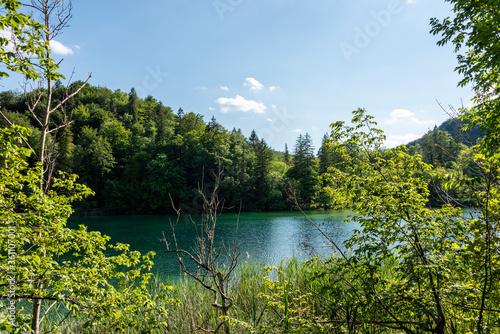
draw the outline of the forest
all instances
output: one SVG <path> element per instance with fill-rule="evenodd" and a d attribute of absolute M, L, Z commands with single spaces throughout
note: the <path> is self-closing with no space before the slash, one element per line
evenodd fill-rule
<path fill-rule="evenodd" d="M 0 331 L 8 333 L 291 333 L 476 333 L 500 333 L 500 2 L 492 1 L 445 0 L 453 9 L 453 17 L 430 19 L 430 33 L 439 37 L 438 46 L 453 45 L 462 86 L 470 87 L 474 95 L 469 108 L 452 109 L 452 118 L 414 142 L 392 148 L 385 147 L 386 136 L 366 109 L 353 110 L 350 123 L 332 120 L 331 131 L 316 148 L 307 134 L 277 152 L 253 132 L 247 139 L 238 129 L 227 130 L 213 118 L 207 122 L 200 113 L 173 111 L 151 96 L 141 100 L 134 89 L 127 93 L 89 85 L 91 75 L 64 88 L 58 62 L 52 57 L 51 42 L 71 20 L 71 0 L 32 0 L 27 6 L 37 14 L 28 16 L 18 0 L 0 1 L 0 28 L 7 28 L 14 38 L 0 37 L 0 78 L 16 72 L 34 85 L 24 94 L 8 91 L 0 93 L 0 311 Z M 242 255 L 236 241 L 218 240 L 217 222 L 223 207 L 253 211 L 292 209 L 302 211 L 304 222 L 315 228 L 333 255 L 285 259 L 277 264 L 253 263 Z M 152 275 L 155 252 L 143 254 L 83 225 L 69 229 L 67 220 L 78 210 L 84 213 L 177 213 L 170 232 L 163 233 L 164 252 L 175 256 L 183 273 L 176 281 Z M 354 223 L 359 227 L 340 245 L 326 229 L 309 219 L 303 210 L 328 208 L 350 213 L 343 223 Z M 179 247 L 177 226 L 193 222 L 198 229 L 190 249 Z M 201 212 L 200 221 L 184 213 Z"/>
<path fill-rule="evenodd" d="M 227 210 L 256 211 L 277 211 L 290 209 L 288 188 L 293 188 L 303 209 L 331 209 L 332 202 L 325 189 L 332 186 L 327 180 L 328 169 L 341 162 L 338 154 L 328 147 L 329 137 L 326 133 L 317 151 L 309 134 L 299 135 L 291 150 L 286 144 L 283 151 L 275 151 L 253 131 L 248 138 L 238 129 L 228 130 L 213 117 L 207 122 L 202 115 L 180 109 L 176 112 L 151 96 L 144 99 L 139 98 L 134 88 L 128 93 L 87 85 L 73 98 L 64 104 L 64 111 L 72 116 L 72 123 L 54 134 L 55 170 L 79 175 L 79 181 L 92 189 L 96 195 L 76 205 L 77 209 L 88 213 L 119 214 L 158 213 L 172 212 L 171 197 L 175 206 L 181 206 L 185 213 L 198 213 L 200 206 L 193 202 L 200 182 L 204 176 L 211 176 L 220 169 L 224 172 L 220 188 L 220 197 L 226 199 Z M 430 131 L 420 139 L 407 145 L 411 155 L 420 154 L 423 160 L 442 173 L 459 172 L 471 176 L 475 171 L 461 162 L 471 156 L 470 147 L 476 144 L 479 137 L 479 126 L 475 127 L 466 133 L 461 130 L 461 122 L 456 116 Z M 31 129 L 30 145 L 38 148 L 40 135 L 34 120 L 26 109 L 26 102 L 34 97 L 18 92 L 0 92 L 0 105 L 4 114 L 16 124 Z M 430 183 L 429 206 L 441 206 L 448 203 L 439 193 L 440 183 L 433 179 Z M 62 99 L 67 89 L 58 82 L 53 91 L 54 103 Z M 465 204 L 470 205 L 475 200 L 466 194 L 453 194 Z M 0 119 L 0 127 L 8 125 L 4 119 Z M 72 86 L 79 87 L 83 82 L 75 82 Z M 41 104 L 37 113 L 43 114 Z"/>

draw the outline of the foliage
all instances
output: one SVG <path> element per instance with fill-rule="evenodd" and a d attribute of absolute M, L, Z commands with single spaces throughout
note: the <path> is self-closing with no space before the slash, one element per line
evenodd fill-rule
<path fill-rule="evenodd" d="M 295 185 L 300 202 L 309 207 L 315 207 L 314 201 L 316 198 L 319 186 L 317 175 L 316 161 L 314 155 L 311 137 L 307 133 L 305 136 L 299 135 L 295 147 L 293 158 L 293 165 L 289 170 L 287 174 L 291 179 L 296 181 Z"/>
<path fill-rule="evenodd" d="M 432 34 L 442 36 L 437 45 L 454 44 L 457 55 L 458 64 L 456 71 L 463 76 L 459 86 L 472 85 L 475 95 L 474 100 L 475 106 L 469 110 L 463 110 L 463 119 L 469 122 L 468 129 L 478 124 L 485 135 L 483 149 L 491 153 L 500 144 L 500 138 L 497 130 L 499 126 L 500 98 L 500 59 L 498 55 L 500 48 L 499 20 L 500 16 L 500 4 L 496 1 L 445 0 L 453 5 L 454 17 L 441 20 L 435 18 L 431 19 Z"/>
<path fill-rule="evenodd" d="M 64 312 L 69 316 L 83 317 L 86 321 L 85 327 L 93 327 L 106 320 L 109 327 L 117 331 L 127 328 L 153 328 L 163 326 L 151 315 L 153 311 L 166 315 L 168 299 L 164 298 L 153 300 L 146 287 L 150 278 L 148 271 L 153 264 L 151 260 L 153 253 L 142 256 L 137 252 L 129 251 L 128 246 L 122 244 L 108 245 L 109 238 L 97 232 L 89 232 L 84 225 L 75 230 L 66 227 L 66 220 L 72 213 L 71 203 L 93 193 L 87 187 L 76 183 L 76 176 L 63 174 L 53 182 L 51 189 L 45 193 L 40 186 L 41 166 L 30 167 L 26 160 L 33 152 L 22 146 L 23 139 L 20 134 L 27 135 L 27 130 L 20 128 L 0 130 L 0 160 L 2 164 L 0 171 L 0 214 L 2 218 L 0 243 L 1 275 L 0 287 L 1 296 L 15 311 L 15 319 L 9 318 L 6 308 L 2 308 L 2 328 L 17 332 L 29 330 L 29 323 L 36 315 L 30 315 L 31 307 L 26 302 L 41 300 L 46 307 L 40 322 L 49 314 L 52 308 L 64 305 Z"/>
<path fill-rule="evenodd" d="M 475 105 L 469 110 L 463 109 L 461 119 L 468 123 L 467 129 L 479 124 L 484 136 L 478 144 L 471 149 L 473 157 L 467 165 L 472 166 L 474 174 L 458 175 L 445 184 L 449 188 L 466 188 L 475 194 L 480 215 L 471 220 L 473 238 L 469 249 L 476 268 L 474 277 L 483 284 L 477 291 L 480 302 L 477 315 L 477 332 L 486 330 L 482 327 L 487 317 L 486 310 L 491 299 L 492 289 L 498 289 L 499 271 L 499 237 L 498 224 L 500 216 L 500 181 L 499 177 L 500 165 L 500 125 L 499 121 L 500 103 L 500 60 L 498 56 L 500 44 L 499 26 L 500 12 L 500 4 L 496 1 L 474 2 L 458 0 L 448 0 L 453 6 L 455 15 L 453 19 L 447 18 L 441 21 L 437 19 L 431 19 L 432 34 L 440 34 L 442 39 L 437 44 L 442 45 L 450 42 L 454 45 L 459 65 L 455 70 L 464 76 L 459 85 L 471 84 L 475 94 L 474 99 Z"/>
<path fill-rule="evenodd" d="M 228 200 L 228 207 L 235 207 L 242 203 L 242 209 L 247 211 L 269 209 L 280 210 L 287 209 L 285 188 L 288 178 L 280 165 L 282 157 L 275 154 L 264 140 L 253 142 L 246 138 L 239 129 L 226 130 L 213 118 L 207 123 L 200 114 L 180 112 L 176 114 L 152 97 L 141 99 L 133 91 L 129 94 L 100 87 L 85 86 L 80 92 L 65 103 L 65 110 L 74 117 L 71 124 L 50 134 L 50 142 L 55 145 L 51 156 L 56 157 L 55 168 L 79 175 L 81 181 L 96 192 L 96 196 L 83 202 L 79 207 L 86 210 L 97 209 L 112 213 L 130 213 L 171 212 L 169 193 L 184 212 L 197 212 L 200 208 L 191 204 L 203 172 L 210 174 L 216 171 L 220 159 L 225 176 L 221 186 L 221 196 Z M 30 113 L 25 112 L 22 106 L 28 102 L 27 96 L 10 92 L 0 93 L 5 115 L 16 124 L 30 127 L 34 133 L 39 134 L 39 125 Z M 54 100 L 64 99 L 66 90 L 62 87 L 53 89 Z M 40 141 L 32 139 L 34 147 L 40 147 Z M 74 87 L 81 87 L 82 82 L 75 82 Z M 160 185 L 154 178 L 164 180 Z M 56 112 L 53 116 L 64 116 Z"/>
<path fill-rule="evenodd" d="M 35 21 L 30 16 L 20 12 L 22 6 L 21 2 L 14 0 L 0 1 L 0 9 L 2 13 L 0 16 L 0 29 L 5 30 L 6 28 L 12 30 L 11 36 L 0 36 L 0 62 L 6 65 L 7 70 L 23 74 L 28 79 L 37 79 L 39 76 L 36 65 L 28 55 L 40 57 L 45 53 L 45 44 L 39 40 L 38 36 L 45 28 L 43 25 Z M 9 72 L 0 71 L 0 77 L 9 77 Z M 53 63 L 50 65 L 57 69 L 57 64 Z"/>
<path fill-rule="evenodd" d="M 341 122 L 332 124 L 332 133 L 328 146 L 340 156 L 335 166 L 329 170 L 330 191 L 337 209 L 351 208 L 354 214 L 345 221 L 355 221 L 360 227 L 347 241 L 344 247 L 337 246 L 333 239 L 329 239 L 336 249 L 336 255 L 323 262 L 319 259 L 309 261 L 291 275 L 279 270 L 273 276 L 265 279 L 266 291 L 261 293 L 277 317 L 255 326 L 237 321 L 233 324 L 249 328 L 255 333 L 272 332 L 308 333 L 319 332 L 420 333 L 493 332 L 499 330 L 498 315 L 500 297 L 498 212 L 497 191 L 491 177 L 493 170 L 486 163 L 475 167 L 479 177 L 475 182 L 455 174 L 446 175 L 435 170 L 418 155 L 410 155 L 404 146 L 388 150 L 383 148 L 384 135 L 373 120 L 362 108 L 354 112 L 353 120 L 354 126 L 347 126 Z M 467 218 L 460 209 L 446 205 L 438 209 L 428 209 L 429 183 L 436 178 L 444 185 L 468 182 L 476 186 L 469 189 L 479 200 L 481 212 L 472 212 Z"/>
<path fill-rule="evenodd" d="M 499 240 L 493 226 L 489 226 L 487 216 L 464 218 L 460 210 L 447 205 L 437 209 L 426 209 L 429 192 L 428 183 L 433 172 L 430 165 L 426 164 L 419 155 L 410 156 L 404 146 L 388 150 L 380 149 L 385 136 L 376 127 L 376 123 L 361 108 L 353 113 L 354 128 L 339 122 L 332 125 L 331 145 L 333 150 L 340 153 L 343 159 L 341 168 L 331 168 L 331 180 L 336 185 L 332 192 L 337 208 L 351 208 L 356 215 L 352 217 L 361 227 L 345 245 L 352 250 L 353 257 L 345 260 L 350 268 L 349 288 L 358 290 L 361 309 L 377 309 L 376 317 L 358 319 L 361 323 L 374 324 L 400 329 L 406 332 L 425 331 L 440 333 L 458 328 L 469 330 L 476 328 L 479 332 L 496 325 L 494 307 L 499 304 L 497 268 Z M 396 260 L 391 278 L 384 277 L 380 270 L 385 262 Z M 449 305 L 460 305 L 461 311 L 458 315 Z M 487 264 L 492 273 L 480 269 Z M 495 196 L 495 192 L 490 190 L 486 197 Z M 350 154 L 353 146 L 357 154 Z M 487 281 L 488 289 L 483 288 Z M 489 262 L 485 263 L 485 256 Z"/>
<path fill-rule="evenodd" d="M 172 195 L 176 205 L 187 213 L 199 212 L 199 207 L 191 204 L 203 172 L 210 174 L 217 171 L 219 158 L 224 172 L 224 180 L 221 184 L 221 197 L 226 198 L 228 207 L 239 207 L 241 202 L 243 211 L 276 210 L 289 210 L 286 191 L 291 183 L 296 189 L 304 208 L 331 208 L 331 202 L 325 190 L 328 185 L 325 176 L 327 169 L 340 162 L 340 155 L 321 145 L 316 155 L 309 134 L 299 136 L 293 151 L 288 153 L 274 152 L 265 141 L 259 139 L 256 133 L 246 138 L 240 129 L 227 130 L 213 118 L 207 123 L 200 114 L 182 112 L 174 114 L 171 109 L 151 97 L 144 99 L 137 97 L 133 104 L 136 111 L 135 121 L 130 112 L 130 97 L 136 98 L 134 94 L 114 91 L 101 87 L 85 86 L 79 93 L 66 103 L 66 109 L 74 114 L 71 126 L 58 130 L 54 155 L 57 159 L 55 168 L 80 175 L 80 181 L 96 191 L 96 196 L 77 205 L 77 209 L 88 210 L 97 209 L 105 212 L 122 214 L 172 212 L 168 193 Z M 425 135 L 426 144 L 412 150 L 412 154 L 420 154 L 437 169 L 445 167 L 449 171 L 457 171 L 461 168 L 450 152 L 463 152 L 466 147 L 449 138 L 447 132 Z M 23 95 L 5 92 L 0 94 L 6 115 L 18 125 L 31 126 L 33 133 L 39 131 L 36 122 L 19 107 L 27 102 Z M 431 187 L 432 205 L 444 205 L 437 193 Z M 64 98 L 65 88 L 54 89 L 55 100 Z M 39 139 L 30 138 L 31 147 L 40 147 Z M 474 202 L 467 193 L 462 195 L 466 203 Z M 439 139 L 436 147 L 434 137 Z M 155 182 L 157 177 L 163 182 Z"/>

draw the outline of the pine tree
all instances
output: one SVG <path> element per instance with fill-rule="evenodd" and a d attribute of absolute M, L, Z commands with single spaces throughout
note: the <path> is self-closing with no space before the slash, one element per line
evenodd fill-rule
<path fill-rule="evenodd" d="M 294 149 L 293 166 L 287 173 L 288 177 L 296 181 L 296 188 L 299 198 L 303 205 L 310 207 L 313 206 L 318 189 L 318 182 L 317 177 L 316 164 L 312 142 L 310 135 L 306 133 L 306 136 L 299 135 Z"/>
<path fill-rule="evenodd" d="M 255 159 L 253 163 L 251 179 L 252 183 L 252 187 L 254 190 L 255 198 L 253 202 L 257 204 L 257 208 L 261 210 L 268 210 L 268 204 L 267 198 L 270 190 L 269 181 L 270 168 L 273 154 L 270 148 L 263 138 L 254 142 L 253 147 L 255 155 Z"/>
<path fill-rule="evenodd" d="M 132 88 L 129 94 L 128 109 L 129 114 L 133 116 L 133 122 L 136 123 L 139 121 L 139 112 L 138 103 L 139 103 L 137 94 L 135 88 Z"/>
<path fill-rule="evenodd" d="M 328 208 L 331 204 L 331 199 L 326 188 L 332 186 L 331 182 L 329 182 L 328 173 L 328 168 L 333 167 L 336 163 L 340 162 L 340 156 L 334 152 L 328 145 L 329 136 L 325 134 L 322 140 L 322 144 L 318 151 L 318 172 L 320 180 L 321 189 L 319 191 L 318 197 L 318 201 L 323 208 Z"/>
<path fill-rule="evenodd" d="M 71 127 L 73 127 L 70 125 L 60 130 L 58 145 L 58 155 L 57 159 L 59 169 L 68 173 L 71 169 L 71 161 L 73 161 L 73 154 L 75 146 L 73 141 L 74 137 Z"/>
<path fill-rule="evenodd" d="M 285 144 L 284 160 L 285 164 L 287 164 L 288 167 L 291 163 L 291 158 L 288 148 L 287 144 Z"/>
<path fill-rule="evenodd" d="M 325 134 L 322 140 L 322 144 L 318 151 L 318 161 L 319 159 L 318 173 L 321 175 L 328 172 L 328 168 L 333 166 L 336 162 L 337 163 L 339 158 L 327 145 L 329 138 L 327 134 Z"/>
<path fill-rule="evenodd" d="M 249 142 L 252 144 L 254 144 L 259 141 L 259 139 L 255 131 L 256 130 L 252 130 L 251 134 L 249 138 Z"/>

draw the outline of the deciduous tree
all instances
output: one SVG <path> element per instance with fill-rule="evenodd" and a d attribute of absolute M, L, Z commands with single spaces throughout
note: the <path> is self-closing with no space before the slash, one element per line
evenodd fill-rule
<path fill-rule="evenodd" d="M 150 295 L 146 286 L 150 278 L 148 271 L 153 264 L 151 260 L 155 253 L 142 256 L 137 252 L 129 251 L 128 245 L 108 243 L 109 237 L 103 236 L 98 232 L 89 232 L 84 225 L 75 230 L 67 227 L 67 219 L 73 212 L 71 203 L 91 194 L 90 189 L 76 183 L 76 175 L 66 175 L 54 179 L 50 188 L 43 190 L 38 186 L 42 169 L 39 162 L 35 168 L 30 167 L 26 160 L 34 152 L 22 146 L 24 141 L 20 134 L 26 135 L 26 130 L 21 128 L 0 129 L 0 159 L 2 166 L 0 170 L 0 216 L 2 220 L 0 227 L 0 264 L 0 298 L 6 302 L 10 309 L 2 308 L 0 329 L 15 332 L 40 332 L 40 325 L 53 309 L 61 305 L 68 315 L 85 317 L 90 328 L 106 322 L 113 331 L 121 331 L 127 328 L 148 328 L 161 326 L 158 316 L 166 316 L 166 300 Z M 33 307 L 28 307 L 19 301 L 28 301 Z M 47 305 L 42 312 L 42 304 Z"/>

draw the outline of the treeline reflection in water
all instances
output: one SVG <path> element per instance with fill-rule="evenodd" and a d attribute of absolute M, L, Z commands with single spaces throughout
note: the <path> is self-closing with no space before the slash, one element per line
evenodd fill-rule
<path fill-rule="evenodd" d="M 228 249 L 233 248 L 235 235 L 240 254 L 240 263 L 247 261 L 254 261 L 271 266 L 281 260 L 293 257 L 305 258 L 317 255 L 326 256 L 332 255 L 335 251 L 330 242 L 299 212 L 269 212 L 267 213 L 243 213 L 238 216 L 234 214 L 222 214 L 219 218 L 215 239 L 219 243 L 222 239 Z M 82 224 L 87 226 L 90 231 L 98 231 L 111 237 L 111 243 L 125 243 L 130 245 L 130 249 L 140 251 L 143 255 L 150 251 L 155 251 L 153 273 L 174 277 L 180 275 L 180 268 L 174 253 L 165 253 L 166 247 L 161 241 L 164 232 L 168 240 L 173 243 L 171 223 L 176 221 L 176 216 L 159 215 L 143 216 L 123 216 L 71 217 L 68 223 L 69 227 L 76 227 Z M 343 221 L 351 212 L 321 211 L 307 212 L 307 216 L 339 245 L 352 234 L 352 230 L 358 226 L 353 223 L 346 224 Z M 176 227 L 176 234 L 179 247 L 189 250 L 193 247 L 197 235 L 200 231 L 200 227 L 196 228 L 188 216 L 181 216 Z M 201 223 L 201 216 L 195 215 L 191 217 L 197 224 Z"/>

